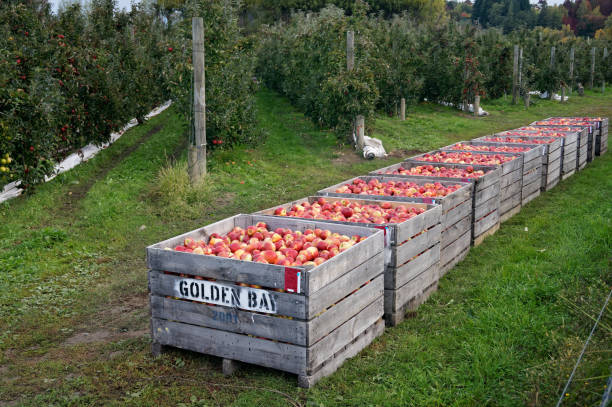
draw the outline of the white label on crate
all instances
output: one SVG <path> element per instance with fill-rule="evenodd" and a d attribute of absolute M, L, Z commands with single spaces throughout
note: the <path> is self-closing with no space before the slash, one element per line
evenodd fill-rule
<path fill-rule="evenodd" d="M 180 278 L 175 283 L 174 289 L 176 297 L 201 302 L 237 308 L 247 310 L 273 314 L 277 313 L 276 301 L 268 291 L 255 288 L 229 285 L 204 280 L 200 280 L 188 278 Z"/>

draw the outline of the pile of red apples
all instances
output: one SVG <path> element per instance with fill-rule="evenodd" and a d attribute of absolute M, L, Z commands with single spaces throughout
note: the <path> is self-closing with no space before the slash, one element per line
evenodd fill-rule
<path fill-rule="evenodd" d="M 408 181 L 393 181 L 393 180 L 382 182 L 377 179 L 372 179 L 367 182 L 359 178 L 354 180 L 351 184 L 346 184 L 335 190 L 336 194 L 337 193 L 386 196 L 409 197 L 444 197 L 461 188 L 460 184 L 445 186 L 438 182 L 426 183 L 421 185 Z"/>
<path fill-rule="evenodd" d="M 285 228 L 278 228 L 271 232 L 263 221 L 256 224 L 246 228 L 234 227 L 226 236 L 215 233 L 211 234 L 208 241 L 185 238 L 183 245 L 176 246 L 174 250 L 183 252 L 229 258 L 238 260 L 285 266 L 317 266 L 367 238 L 356 235 L 351 237 L 323 229 L 307 229 L 303 232 L 295 231 Z"/>
<path fill-rule="evenodd" d="M 486 173 L 482 170 L 476 170 L 470 165 L 464 168 L 449 168 L 442 166 L 422 165 L 409 168 L 401 167 L 395 170 L 385 172 L 385 174 L 392 174 L 422 176 L 444 177 L 453 178 L 479 178 Z"/>
<path fill-rule="evenodd" d="M 285 216 L 311 219 L 330 220 L 359 223 L 380 224 L 399 224 L 424 212 L 425 209 L 407 205 L 398 205 L 394 208 L 390 202 L 381 202 L 381 204 L 363 204 L 353 201 L 349 201 L 345 199 L 328 202 L 323 198 L 319 198 L 318 201 L 311 204 L 307 202 L 293 205 L 288 209 L 281 207 L 275 209 L 274 215 L 279 216 Z"/>
<path fill-rule="evenodd" d="M 489 165 L 499 165 L 508 161 L 510 161 L 516 158 L 515 156 L 510 156 L 498 154 L 484 155 L 486 154 L 476 154 L 469 152 L 451 152 L 442 151 L 432 154 L 427 153 L 415 158 L 417 161 L 423 161 L 445 163 L 466 164 Z"/>

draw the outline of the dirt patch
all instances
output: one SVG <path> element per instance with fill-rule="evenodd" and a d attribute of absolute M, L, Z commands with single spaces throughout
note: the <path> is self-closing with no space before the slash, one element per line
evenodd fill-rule
<path fill-rule="evenodd" d="M 102 343 L 108 343 L 131 338 L 143 337 L 149 333 L 148 324 L 148 299 L 147 295 L 138 295 L 124 298 L 109 306 L 93 320 L 87 322 L 79 329 L 82 331 L 77 333 L 65 340 L 62 344 L 64 346 L 73 346 L 83 344 L 104 342 Z"/>
<path fill-rule="evenodd" d="M 346 165 L 359 163 L 365 160 L 360 155 L 353 151 L 338 151 L 334 153 L 337 157 L 332 160 L 332 164 L 337 165 Z"/>
<path fill-rule="evenodd" d="M 97 170 L 96 172 L 83 183 L 78 183 L 68 191 L 64 199 L 63 208 L 70 217 L 77 208 L 77 203 L 83 198 L 84 198 L 93 185 L 100 180 L 104 179 L 109 172 L 122 162 L 122 161 L 136 150 L 150 138 L 157 133 L 163 128 L 163 125 L 158 125 L 150 130 L 131 146 L 122 151 L 120 154 L 113 158 L 111 162 L 106 166 Z"/>
<path fill-rule="evenodd" d="M 67 339 L 63 344 L 65 346 L 72 346 L 82 344 L 92 343 L 99 342 L 104 342 L 109 338 L 113 336 L 113 333 L 107 330 L 101 330 L 94 332 L 90 333 L 86 332 L 79 333 Z"/>

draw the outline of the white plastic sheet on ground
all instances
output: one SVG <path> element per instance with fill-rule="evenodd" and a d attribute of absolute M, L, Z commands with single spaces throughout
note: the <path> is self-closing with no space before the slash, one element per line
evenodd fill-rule
<path fill-rule="evenodd" d="M 386 152 L 384 148 L 381 140 L 374 138 L 369 137 L 364 135 L 364 145 L 363 154 L 365 159 L 383 158 L 387 156 Z"/>
<path fill-rule="evenodd" d="M 482 108 L 480 105 L 479 108 L 478 116 L 486 116 L 490 114 Z M 446 102 L 440 102 L 441 105 L 450 107 L 454 107 L 456 106 L 452 103 Z M 468 109 L 470 113 L 474 113 L 474 105 L 472 104 L 468 104 Z M 463 105 L 462 103 L 457 106 L 457 109 L 461 110 L 465 110 L 463 109 Z M 427 99 L 424 100 L 427 101 Z"/>
<path fill-rule="evenodd" d="M 542 99 L 549 99 L 549 93 L 546 91 L 542 93 L 543 92 L 537 91 L 532 91 L 528 94 L 537 96 Z M 561 97 L 558 93 L 553 93 L 553 100 L 557 101 L 561 101 Z M 564 101 L 567 101 L 570 97 L 566 95 Z"/>
<path fill-rule="evenodd" d="M 53 174 L 44 178 L 46 183 L 54 178 L 59 174 L 69 170 L 90 159 L 102 150 L 106 148 L 120 138 L 125 132 L 138 124 L 137 119 L 133 119 L 118 132 L 112 133 L 109 142 L 103 144 L 99 146 L 92 144 L 86 146 L 68 156 L 55 166 Z M 4 186 L 0 194 L 0 203 L 18 196 L 22 193 L 22 189 L 18 187 L 22 181 L 14 181 Z M 161 113 L 171 105 L 171 101 L 167 101 L 162 105 L 153 110 L 145 116 L 146 120 Z"/>

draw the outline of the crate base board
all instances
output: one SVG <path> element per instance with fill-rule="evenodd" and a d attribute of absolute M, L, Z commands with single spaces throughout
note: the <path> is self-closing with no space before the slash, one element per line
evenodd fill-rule
<path fill-rule="evenodd" d="M 515 215 L 519 213 L 521 209 L 521 205 L 518 205 L 513 208 L 509 210 L 500 216 L 500 222 L 502 223 L 508 220 Z"/>
<path fill-rule="evenodd" d="M 500 227 L 500 223 L 499 222 L 477 237 L 474 238 L 473 246 L 475 247 L 481 244 L 487 237 L 492 235 L 498 231 Z"/>
<path fill-rule="evenodd" d="M 546 191 L 548 191 L 555 187 L 559 182 L 560 181 L 560 177 L 558 177 L 553 180 L 549 182 L 543 190 Z"/>
<path fill-rule="evenodd" d="M 561 180 L 563 181 L 567 179 L 573 175 L 574 175 L 576 171 L 575 169 L 567 173 L 563 174 L 562 173 Z"/>
<path fill-rule="evenodd" d="M 396 326 L 402 322 L 406 318 L 406 314 L 411 311 L 414 311 L 428 299 L 438 288 L 438 282 L 436 281 L 428 287 L 420 294 L 414 298 L 398 310 L 394 312 L 390 313 L 385 313 L 384 318 L 386 322 L 386 326 Z"/>
<path fill-rule="evenodd" d="M 383 334 L 385 326 L 383 319 L 381 318 L 372 325 L 361 334 L 351 343 L 347 345 L 325 362 L 319 370 L 313 374 L 309 375 L 298 375 L 298 386 L 302 388 L 309 388 L 315 385 L 321 379 L 332 374 L 347 360 L 355 356 L 369 345 L 377 337 Z"/>
<path fill-rule="evenodd" d="M 439 263 L 436 263 L 400 288 L 391 290 L 387 289 L 384 290 L 384 314 L 389 315 L 400 312 L 407 304 L 411 303 L 414 299 L 419 297 L 429 286 L 435 283 L 439 280 Z"/>
<path fill-rule="evenodd" d="M 534 192 L 526 197 L 522 199 L 522 206 L 524 206 L 531 201 L 536 198 L 541 194 L 541 191 L 539 189 Z"/>
<path fill-rule="evenodd" d="M 222 363 L 222 372 L 224 376 L 228 377 L 234 374 L 240 367 L 240 362 L 230 359 L 223 358 Z"/>
<path fill-rule="evenodd" d="M 466 257 L 469 252 L 470 249 L 469 246 L 465 249 L 449 262 L 445 265 L 440 268 L 440 278 L 441 278 L 449 272 L 452 268 L 459 263 Z"/>

